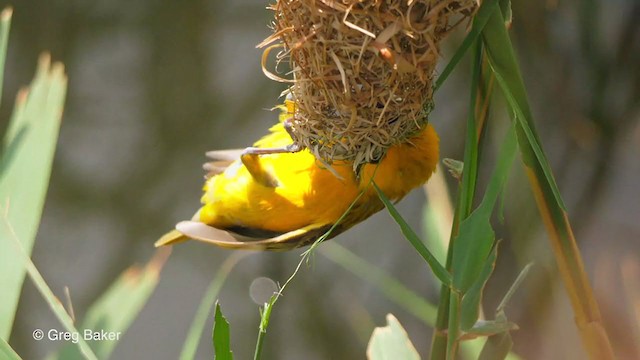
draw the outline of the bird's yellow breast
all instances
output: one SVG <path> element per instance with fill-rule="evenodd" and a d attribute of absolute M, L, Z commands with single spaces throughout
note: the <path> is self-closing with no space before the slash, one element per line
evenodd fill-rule
<path fill-rule="evenodd" d="M 355 198 L 359 190 L 353 174 L 348 166 L 343 165 L 334 167 L 344 179 L 339 179 L 334 174 L 318 165 L 314 156 L 306 150 L 296 153 L 262 155 L 259 159 L 262 168 L 274 176 L 279 184 L 275 187 L 268 187 L 254 180 L 252 176 L 240 160 L 233 162 L 224 172 L 209 179 L 205 185 L 205 193 L 202 199 L 204 205 L 200 213 L 200 221 L 221 229 L 238 226 L 284 232 L 306 226 L 312 223 L 328 223 L 338 218 L 346 209 L 350 203 L 345 204 L 345 200 Z M 292 139 L 282 136 L 282 132 L 277 130 L 255 144 L 260 147 L 275 147 L 287 145 Z"/>
<path fill-rule="evenodd" d="M 262 155 L 258 158 L 261 168 L 273 175 L 279 185 L 274 187 L 266 186 L 255 180 L 240 160 L 235 161 L 223 172 L 208 179 L 205 185 L 202 200 L 203 206 L 199 213 L 199 220 L 220 229 L 239 227 L 285 232 L 314 224 L 322 225 L 335 223 L 357 197 L 361 190 L 368 185 L 372 176 L 379 187 L 390 199 L 397 200 L 405 196 L 409 191 L 425 182 L 433 172 L 438 158 L 438 137 L 429 124 L 422 132 L 408 142 L 391 147 L 384 158 L 377 164 L 366 164 L 358 180 L 354 174 L 350 163 L 334 163 L 332 167 L 338 176 L 322 166 L 308 150 L 292 153 Z M 363 220 L 383 207 L 371 188 L 366 188 L 365 195 L 360 198 L 356 214 L 351 215 L 351 225 Z M 280 147 L 291 143 L 291 139 L 279 123 L 271 129 L 271 133 L 255 143 L 255 147 Z"/>

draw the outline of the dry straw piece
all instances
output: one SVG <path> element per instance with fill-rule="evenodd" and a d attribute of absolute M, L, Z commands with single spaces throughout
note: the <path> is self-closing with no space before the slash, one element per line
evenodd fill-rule
<path fill-rule="evenodd" d="M 287 91 L 297 104 L 294 116 L 291 120 L 293 141 L 310 149 L 318 159 L 329 164 L 339 160 L 353 161 L 355 170 L 360 164 L 379 161 L 389 146 L 406 141 L 426 124 L 432 102 L 434 69 L 439 56 L 439 41 L 457 25 L 473 14 L 478 5 L 476 0 L 278 0 L 269 8 L 275 12 L 274 33 L 259 46 L 266 47 L 263 56 L 263 68 L 266 75 L 275 80 L 293 83 Z M 270 52 L 278 48 L 277 64 L 287 61 L 291 64 L 293 80 L 285 79 L 266 69 L 265 64 Z"/>

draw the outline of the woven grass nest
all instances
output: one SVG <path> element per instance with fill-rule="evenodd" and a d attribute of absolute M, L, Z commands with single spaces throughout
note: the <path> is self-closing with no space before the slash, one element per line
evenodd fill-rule
<path fill-rule="evenodd" d="M 473 14 L 478 5 L 476 0 L 278 0 L 268 8 L 274 11 L 273 34 L 259 46 L 266 47 L 263 56 L 263 68 L 269 78 L 292 83 L 287 91 L 296 103 L 294 116 L 291 120 L 293 141 L 306 147 L 320 160 L 328 164 L 340 160 L 353 161 L 355 170 L 362 163 L 376 163 L 390 146 L 406 141 L 426 124 L 432 104 L 434 70 L 439 56 L 439 43 L 446 34 Z M 277 63 L 289 61 L 292 79 L 286 79 L 266 69 L 265 64 L 270 52 L 278 48 Z"/>

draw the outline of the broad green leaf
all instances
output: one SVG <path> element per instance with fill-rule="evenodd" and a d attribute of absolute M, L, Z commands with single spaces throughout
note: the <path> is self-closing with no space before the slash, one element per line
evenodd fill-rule
<path fill-rule="evenodd" d="M 408 288 L 380 268 L 373 265 L 336 242 L 324 244 L 318 251 L 330 260 L 341 266 L 359 277 L 369 282 L 385 295 L 387 298 L 418 318 L 428 325 L 433 326 L 435 322 L 436 312 L 436 307 Z"/>
<path fill-rule="evenodd" d="M 244 252 L 234 252 L 225 260 L 214 277 L 196 312 L 182 349 L 180 356 L 180 360 L 190 360 L 195 358 L 198 344 L 211 308 L 214 306 L 215 300 L 219 293 L 230 272 L 240 259 L 248 254 Z"/>
<path fill-rule="evenodd" d="M 160 272 L 171 250 L 160 249 L 145 267 L 134 266 L 123 272 L 102 296 L 90 307 L 80 328 L 81 336 L 94 335 L 103 331 L 107 333 L 114 334 L 113 338 L 106 341 L 89 341 L 90 346 L 98 358 L 107 359 L 133 321 L 141 311 L 158 283 Z M 59 354 L 58 358 L 63 360 L 76 359 L 84 358 L 78 351 L 77 347 L 72 344 L 67 344 Z"/>
<path fill-rule="evenodd" d="M 450 275 L 446 269 L 440 264 L 432 253 L 428 249 L 402 217 L 394 206 L 385 195 L 377 186 L 374 181 L 373 185 L 382 201 L 390 214 L 399 226 L 406 239 L 411 243 L 418 252 L 425 260 L 435 275 L 443 284 L 450 285 L 452 280 Z"/>
<path fill-rule="evenodd" d="M 62 64 L 57 63 L 51 66 L 49 56 L 43 55 L 40 59 L 35 78 L 29 88 L 20 92 L 17 97 L 15 108 L 3 142 L 3 149 L 10 149 L 10 160 L 0 162 L 2 175 L 0 179 L 0 211 L 4 220 L 0 225 L 0 274 L 0 287 L 3 291 L 0 301 L 0 337 L 9 338 L 17 305 L 25 275 L 24 263 L 17 246 L 10 241 L 12 237 L 18 239 L 27 255 L 31 253 L 41 216 L 46 195 L 65 97 L 67 81 Z"/>
<path fill-rule="evenodd" d="M 490 224 L 490 219 L 498 197 L 506 181 L 515 156 L 516 142 L 513 125 L 507 133 L 499 155 L 498 162 L 485 193 L 481 204 L 460 225 L 459 233 L 454 242 L 453 248 L 452 269 L 454 287 L 464 295 L 476 281 L 480 274 L 494 242 L 495 235 Z"/>
<path fill-rule="evenodd" d="M 387 326 L 375 328 L 370 339 L 367 349 L 367 360 L 394 360 L 398 359 L 409 360 L 416 360 L 421 358 L 411 342 L 405 330 L 398 321 L 392 314 L 387 314 Z"/>
<path fill-rule="evenodd" d="M 466 331 L 473 327 L 478 318 L 484 289 L 489 278 L 493 272 L 497 258 L 497 252 L 498 244 L 496 244 L 486 260 L 483 268 L 478 278 L 466 294 L 462 297 L 461 306 L 460 326 L 463 331 Z"/>
<path fill-rule="evenodd" d="M 452 267 L 453 279 L 453 285 L 455 289 L 459 290 L 461 294 L 465 294 L 469 290 L 479 277 L 486 261 L 490 251 L 493 246 L 495 235 L 489 221 L 491 214 L 491 208 L 479 207 L 466 219 L 461 223 L 459 233 L 454 243 Z"/>
<path fill-rule="evenodd" d="M 230 330 L 229 323 L 223 315 L 220 306 L 218 302 L 215 303 L 215 318 L 213 332 L 213 344 L 215 351 L 215 359 L 220 360 L 233 360 L 233 355 L 230 344 Z"/>
<path fill-rule="evenodd" d="M 478 359 L 479 360 L 501 360 L 507 358 L 511 349 L 513 345 L 510 333 L 506 331 L 489 337 Z"/>
<path fill-rule="evenodd" d="M 22 360 L 21 358 L 4 339 L 0 337 L 0 359 L 7 360 Z"/>

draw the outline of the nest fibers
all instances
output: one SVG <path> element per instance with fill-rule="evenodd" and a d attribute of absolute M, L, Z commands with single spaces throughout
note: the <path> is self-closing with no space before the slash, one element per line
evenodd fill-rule
<path fill-rule="evenodd" d="M 426 124 L 431 107 L 433 94 L 432 83 L 440 41 L 453 27 L 471 15 L 477 7 L 477 0 L 279 0 L 269 8 L 275 12 L 274 31 L 260 46 L 268 46 L 263 55 L 263 69 L 271 79 L 293 83 L 287 91 L 297 105 L 291 121 L 293 141 L 308 148 L 320 160 L 330 164 L 338 160 L 354 161 L 354 170 L 361 164 L 380 160 L 390 146 L 406 141 Z M 289 60 L 294 80 L 284 79 L 265 69 L 264 65 L 271 50 L 281 48 L 277 56 L 277 63 Z"/>

